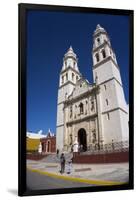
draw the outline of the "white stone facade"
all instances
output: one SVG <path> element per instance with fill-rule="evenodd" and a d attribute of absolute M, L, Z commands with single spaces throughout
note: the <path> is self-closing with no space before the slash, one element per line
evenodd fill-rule
<path fill-rule="evenodd" d="M 93 148 L 98 147 L 99 149 L 102 144 L 107 144 L 112 142 L 118 142 L 128 140 L 129 136 L 128 119 L 128 107 L 125 100 L 123 88 L 121 79 L 120 70 L 119 66 L 118 66 L 115 54 L 111 46 L 110 40 L 106 31 L 98 24 L 93 36 L 93 48 L 92 52 L 93 62 L 93 73 L 94 83 L 91 85 L 88 81 L 84 79 L 79 71 L 77 57 L 72 48 L 70 47 L 64 57 L 62 69 L 60 75 L 58 95 L 57 116 L 56 143 L 56 148 L 62 151 L 70 151 L 73 144 L 75 143 L 76 139 L 81 147 L 86 151 L 88 147 Z"/>

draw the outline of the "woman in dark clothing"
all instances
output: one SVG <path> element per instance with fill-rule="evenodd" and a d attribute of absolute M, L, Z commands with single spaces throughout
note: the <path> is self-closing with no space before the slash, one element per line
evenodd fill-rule
<path fill-rule="evenodd" d="M 64 173 L 65 167 L 65 157 L 63 152 L 60 157 L 61 171 L 60 172 L 61 174 Z"/>

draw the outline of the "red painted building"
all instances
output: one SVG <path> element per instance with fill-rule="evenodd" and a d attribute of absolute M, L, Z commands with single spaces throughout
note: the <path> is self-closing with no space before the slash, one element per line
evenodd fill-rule
<path fill-rule="evenodd" d="M 56 136 L 55 135 L 51 135 L 50 131 L 47 136 L 48 137 L 42 138 L 40 140 L 42 147 L 42 153 L 55 153 L 56 151 Z"/>

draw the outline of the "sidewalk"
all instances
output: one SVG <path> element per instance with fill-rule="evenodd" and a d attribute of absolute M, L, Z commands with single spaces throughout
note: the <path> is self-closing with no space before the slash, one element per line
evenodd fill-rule
<path fill-rule="evenodd" d="M 88 180 L 102 181 L 102 184 L 104 180 L 106 183 L 110 181 L 118 184 L 119 183 L 124 183 L 128 182 L 129 176 L 129 167 L 128 163 L 108 164 L 72 164 L 72 170 L 70 174 L 67 174 L 67 168 L 68 170 L 67 162 L 65 168 L 65 172 L 64 174 L 60 174 L 60 164 L 58 163 L 49 163 L 51 162 L 46 163 L 41 161 L 37 161 L 27 160 L 27 167 L 32 170 L 36 170 L 34 171 L 39 172 L 45 173 L 48 175 L 54 176 L 55 174 L 59 179 L 61 176 L 66 177 L 72 177 L 81 179 Z"/>

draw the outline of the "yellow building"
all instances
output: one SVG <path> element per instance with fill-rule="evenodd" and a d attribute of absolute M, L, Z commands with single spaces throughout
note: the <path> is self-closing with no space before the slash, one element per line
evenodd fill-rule
<path fill-rule="evenodd" d="M 36 139 L 28 138 L 27 136 L 26 141 L 26 146 L 27 152 L 36 151 L 38 151 L 39 143 L 40 145 L 40 139 Z"/>

